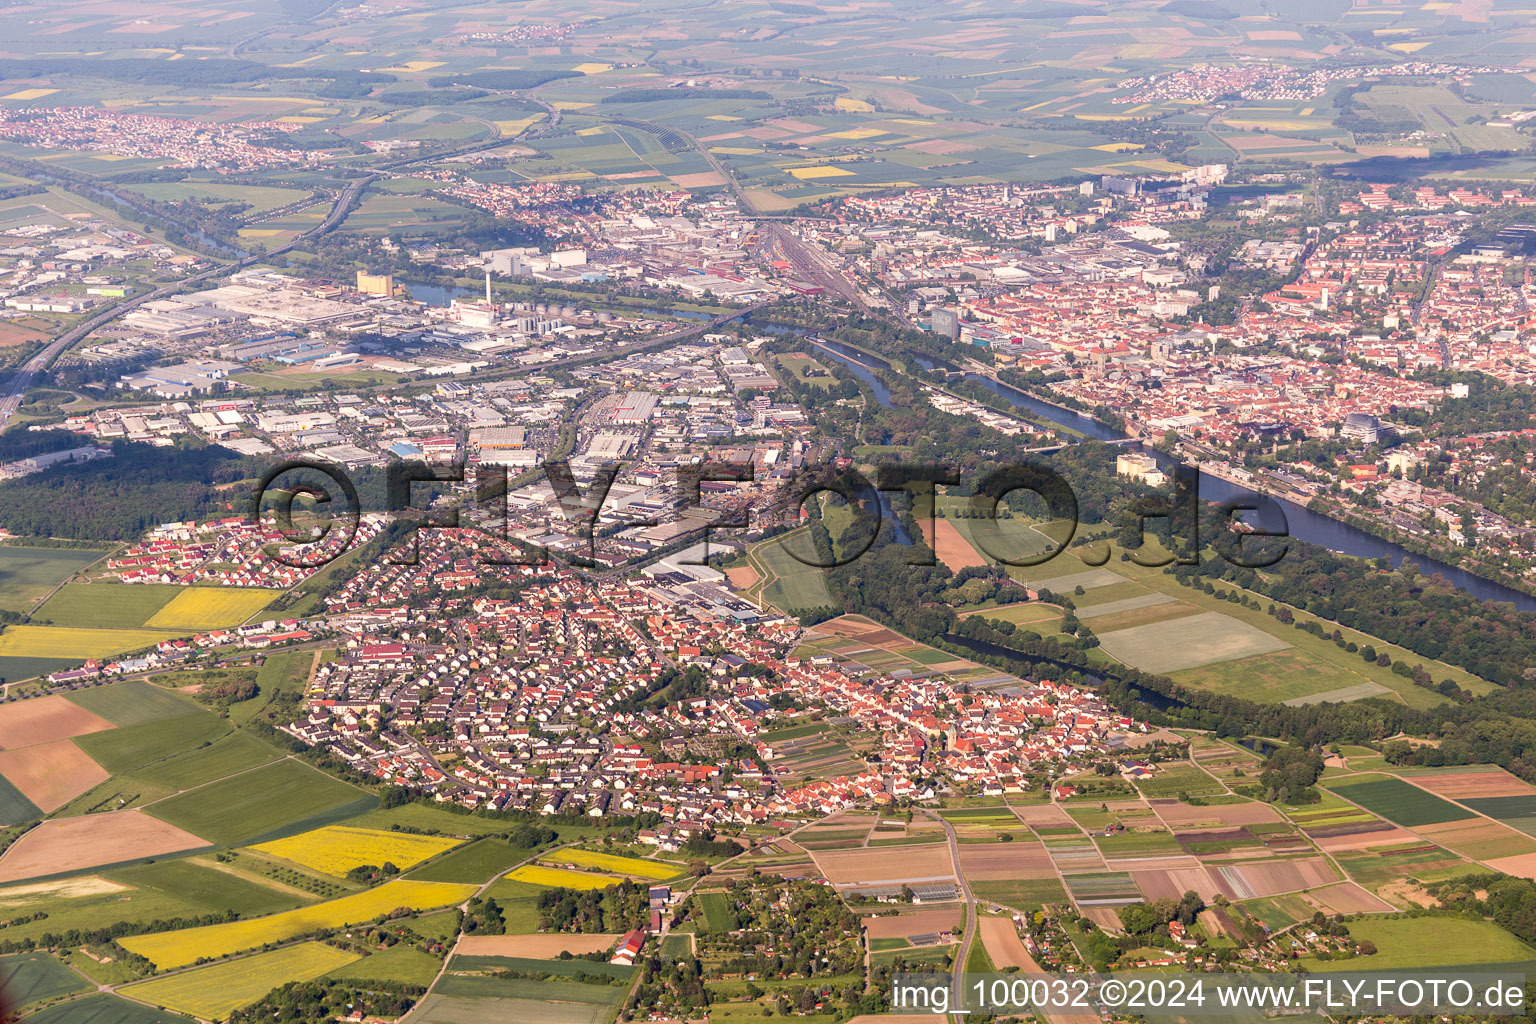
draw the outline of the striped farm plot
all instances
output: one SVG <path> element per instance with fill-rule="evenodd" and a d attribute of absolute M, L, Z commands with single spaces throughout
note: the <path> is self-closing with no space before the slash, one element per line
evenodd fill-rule
<path fill-rule="evenodd" d="M 1397 824 L 1410 828 L 1432 824 L 1457 821 L 1473 817 L 1472 812 L 1396 777 L 1378 774 L 1365 774 L 1326 782 L 1325 787 L 1341 797 Z"/>

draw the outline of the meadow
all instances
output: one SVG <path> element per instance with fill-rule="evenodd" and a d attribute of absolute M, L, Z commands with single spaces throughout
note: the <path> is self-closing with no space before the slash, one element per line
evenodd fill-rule
<path fill-rule="evenodd" d="M 290 982 L 311 980 L 353 963 L 360 956 L 317 942 L 308 942 L 184 973 L 126 986 L 121 990 L 129 997 L 208 1020 L 222 1019 L 235 1010 L 256 1001 L 273 989 Z"/>
<path fill-rule="evenodd" d="M 216 740 L 229 731 L 228 725 L 210 712 L 191 710 L 189 705 L 183 705 L 183 714 L 76 737 L 75 742 L 113 775 L 124 774 Z"/>
<path fill-rule="evenodd" d="M 797 531 L 780 535 L 748 550 L 748 562 L 759 575 L 759 581 L 749 594 L 792 614 L 797 611 L 832 604 L 823 578 L 824 570 L 808 565 L 796 558 L 785 545 L 795 545 L 794 551 L 813 561 L 816 555 L 810 549 L 810 534 Z"/>
<path fill-rule="evenodd" d="M 361 958 L 328 972 L 328 977 L 354 981 L 384 981 L 428 987 L 436 977 L 442 964 L 441 960 L 403 941 L 383 951 Z"/>
<path fill-rule="evenodd" d="M 1315 971 L 1363 970 L 1403 970 L 1441 969 L 1478 964 L 1528 964 L 1536 954 L 1536 950 L 1492 922 L 1449 917 L 1364 917 L 1349 923 L 1351 938 L 1374 942 L 1379 952 L 1365 961 L 1355 960 L 1320 962 L 1309 958 L 1303 961 L 1307 969 Z"/>
<path fill-rule="evenodd" d="M 345 877 L 352 869 L 366 865 L 379 866 L 390 863 L 403 870 L 460 845 L 460 841 L 455 839 L 336 825 L 252 846 L 254 850 L 287 860 L 335 877 Z"/>
<path fill-rule="evenodd" d="M 1202 769 L 1186 763 L 1158 764 L 1158 769 L 1152 776 L 1134 781 L 1136 786 L 1146 798 L 1160 798 L 1177 797 L 1181 792 L 1194 796 L 1214 795 L 1225 792 L 1224 786 Z"/>
<path fill-rule="evenodd" d="M 378 887 L 341 898 L 265 917 L 190 929 L 136 936 L 121 940 L 122 946 L 151 960 L 160 970 L 184 966 L 204 957 L 213 958 L 301 936 L 314 931 L 365 922 L 400 907 L 420 910 L 455 904 L 474 894 L 476 886 L 402 880 L 394 880 Z"/>
<path fill-rule="evenodd" d="M 110 880 L 133 886 L 139 892 L 156 891 L 168 897 L 184 901 L 212 912 L 231 910 L 245 917 L 281 912 L 312 901 L 301 896 L 270 886 L 255 878 L 238 873 L 203 856 L 158 861 L 119 869 L 110 873 Z"/>

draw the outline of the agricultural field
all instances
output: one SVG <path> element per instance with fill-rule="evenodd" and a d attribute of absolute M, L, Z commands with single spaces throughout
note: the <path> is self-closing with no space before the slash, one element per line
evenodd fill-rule
<path fill-rule="evenodd" d="M 253 846 L 254 850 L 290 861 L 334 877 L 345 877 L 352 869 L 367 865 L 378 867 L 390 862 L 402 871 L 461 844 L 456 839 L 382 831 L 339 825 L 326 827 Z"/>
<path fill-rule="evenodd" d="M 43 659 L 62 660 L 75 663 L 94 658 L 104 658 L 152 647 L 159 642 L 180 635 L 173 631 L 150 629 L 96 629 L 58 626 L 10 625 L 0 632 L 0 659 Z"/>
<path fill-rule="evenodd" d="M 1053 876 L 1031 879 L 975 881 L 969 883 L 971 891 L 977 899 L 1028 911 L 1045 905 L 1066 902 L 1067 894 L 1060 880 Z"/>
<path fill-rule="evenodd" d="M 1202 769 L 1186 763 L 1164 763 L 1158 765 L 1155 773 L 1146 778 L 1135 780 L 1135 785 L 1142 795 L 1150 799 L 1176 797 L 1182 793 L 1197 797 L 1216 795 L 1226 792 L 1225 787 Z"/>
<path fill-rule="evenodd" d="M 620 883 L 624 879 L 614 876 L 555 868 L 534 864 L 517 867 L 506 875 L 507 880 L 548 887 L 560 887 L 583 890 L 607 888 Z"/>
<path fill-rule="evenodd" d="M 135 628 L 144 626 L 147 620 L 177 596 L 178 588 L 166 586 L 140 586 L 115 583 L 68 583 L 63 586 L 42 606 L 33 613 L 32 621 L 36 623 L 89 628 Z"/>
<path fill-rule="evenodd" d="M 1485 964 L 1528 964 L 1536 954 L 1536 950 L 1492 922 L 1451 917 L 1387 918 L 1365 917 L 1349 923 L 1351 937 L 1357 940 L 1371 940 L 1379 951 L 1369 961 L 1370 970 L 1401 970 L 1438 969 Z M 1358 961 L 1319 962 L 1309 959 L 1302 961 L 1308 970 L 1319 971 L 1361 969 Z"/>
<path fill-rule="evenodd" d="M 1398 778 L 1381 775 L 1365 775 L 1330 781 L 1325 785 L 1338 795 L 1397 824 L 1410 828 L 1432 824 L 1457 821 L 1472 817 L 1470 812 Z"/>
<path fill-rule="evenodd" d="M 27 1018 L 27 1024 L 193 1024 L 189 1018 L 144 1006 L 110 994 L 98 994 L 47 1008 Z"/>
<path fill-rule="evenodd" d="M 155 892 L 215 911 L 231 910 L 245 917 L 284 911 L 313 901 L 313 897 L 264 884 L 267 880 L 245 874 L 206 855 L 163 860 L 110 871 L 110 881 L 132 886 L 141 893 Z"/>
<path fill-rule="evenodd" d="M 84 549 L 56 548 L 33 548 L 4 543 L 0 548 L 0 609 L 21 612 L 29 612 L 56 587 L 78 571 L 103 557 L 105 551 Z"/>
<path fill-rule="evenodd" d="M 377 798 L 296 760 L 284 760 L 159 801 L 149 809 L 158 818 L 217 843 L 229 845 L 258 842 L 336 822 L 376 806 Z"/>
<path fill-rule="evenodd" d="M 214 958 L 300 936 L 317 930 L 359 923 L 402 906 L 419 910 L 455 904 L 474 894 L 476 886 L 403 880 L 395 880 L 363 892 L 274 915 L 190 929 L 137 936 L 121 940 L 122 946 L 151 960 L 160 970 L 184 966 L 202 957 Z"/>
<path fill-rule="evenodd" d="M 26 747 L 0 750 L 0 778 L 40 810 L 51 813 L 107 779 L 109 774 L 69 739 L 62 739 Z"/>
<path fill-rule="evenodd" d="M 527 958 L 543 962 L 557 959 L 563 951 L 576 955 L 607 952 L 613 948 L 621 936 L 612 934 L 545 934 L 541 935 L 464 935 L 456 946 L 454 966 L 469 969 L 467 962 L 473 960 L 503 960 L 517 958 Z M 593 961 L 581 961 L 589 965 Z"/>
<path fill-rule="evenodd" d="M 442 960 L 411 945 L 403 942 L 382 951 L 375 952 L 329 972 L 327 976 L 336 979 L 366 982 L 373 981 L 393 982 L 426 987 L 435 979 L 442 965 Z"/>
<path fill-rule="evenodd" d="M 210 845 L 205 839 L 150 816 L 137 808 L 79 817 L 50 819 L 24 835 L 0 856 L 0 883 L 36 878 L 201 848 Z"/>
<path fill-rule="evenodd" d="M 708 891 L 695 895 L 703 916 L 706 930 L 712 932 L 729 932 L 737 928 L 737 919 L 728 894 L 721 891 Z"/>
<path fill-rule="evenodd" d="M 806 564 L 818 560 L 810 547 L 809 533 L 793 532 L 778 536 L 748 549 L 748 563 L 758 576 L 758 582 L 747 593 L 748 597 L 761 603 L 770 604 L 792 614 L 802 610 L 826 606 L 832 603 L 823 578 L 825 570 Z M 785 545 L 798 545 L 793 549 L 802 556 L 798 560 Z"/>
<path fill-rule="evenodd" d="M 146 621 L 147 627 L 201 630 L 235 626 L 247 622 L 283 592 L 256 588 L 207 587 L 196 586 L 185 589 Z"/>
<path fill-rule="evenodd" d="M 195 703 L 139 680 L 127 680 L 68 693 L 67 700 L 118 727 L 129 726 L 187 714 L 195 710 L 202 710 Z"/>
<path fill-rule="evenodd" d="M 573 866 L 579 869 L 595 869 L 614 874 L 628 875 L 635 879 L 658 881 L 674 878 L 682 874 L 682 866 L 640 858 L 617 856 L 589 850 L 569 848 L 559 850 L 540 859 L 544 863 Z"/>
<path fill-rule="evenodd" d="M 429 881 L 469 883 L 483 883 L 527 859 L 534 851 L 510 845 L 502 840 L 487 838 L 469 844 L 411 872 L 409 877 Z"/>
<path fill-rule="evenodd" d="M 1147 672 L 1164 674 L 1221 662 L 1227 662 L 1281 650 L 1291 646 L 1286 641 L 1218 612 L 1202 612 L 1177 619 L 1127 628 L 1099 634 L 1102 648 L 1116 659 Z"/>
<path fill-rule="evenodd" d="M 172 717 L 132 724 L 76 737 L 73 742 L 114 776 L 126 774 L 169 759 L 217 740 L 229 732 L 229 726 L 212 713 L 193 709 L 192 705 L 177 701 L 181 713 Z"/>
<path fill-rule="evenodd" d="M 456 957 L 423 1002 L 421 1012 L 425 1020 L 472 1023 L 484 1020 L 539 1020 L 562 1024 L 601 1024 L 610 1019 L 627 992 L 635 968 L 579 962 L 565 965 L 558 961 L 476 957 L 472 959 Z M 516 972 L 535 972 L 566 976 L 540 980 L 515 977 Z M 497 977 L 482 971 L 503 970 L 513 972 L 514 977 Z M 579 982 L 573 977 L 580 969 L 591 977 Z"/>
<path fill-rule="evenodd" d="M 234 1010 L 257 1000 L 273 989 L 289 982 L 310 980 L 344 967 L 359 959 L 358 955 L 317 942 L 308 942 L 188 972 L 126 986 L 121 991 L 129 997 L 208 1020 L 222 1019 Z"/>
<path fill-rule="evenodd" d="M 0 993 L 4 993 L 3 1009 L 15 1010 L 37 1002 L 84 990 L 88 987 L 80 977 L 46 953 L 30 953 L 21 955 L 0 957 Z"/>

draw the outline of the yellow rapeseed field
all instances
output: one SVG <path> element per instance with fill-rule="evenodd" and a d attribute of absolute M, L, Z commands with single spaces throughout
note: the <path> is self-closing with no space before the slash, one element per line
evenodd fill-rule
<path fill-rule="evenodd" d="M 234 1010 L 260 999 L 273 989 L 289 982 L 311 980 L 361 959 L 358 955 L 316 942 L 309 942 L 181 974 L 158 978 L 128 986 L 122 991 L 133 998 L 207 1020 L 222 1020 Z"/>
<path fill-rule="evenodd" d="M 257 845 L 252 849 L 291 861 L 332 876 L 343 877 L 354 868 L 365 865 L 380 866 L 388 862 L 403 870 L 459 845 L 462 840 L 343 826 L 328 826 L 306 833 Z"/>
<path fill-rule="evenodd" d="M 27 625 L 11 625 L 0 634 L 0 657 L 58 658 L 79 660 L 106 657 L 148 647 L 179 634 L 155 629 L 122 629 Z"/>
<path fill-rule="evenodd" d="M 788 168 L 788 173 L 794 177 L 802 180 L 828 177 L 847 176 L 852 176 L 854 172 L 838 167 L 829 165 Z"/>
<path fill-rule="evenodd" d="M 400 907 L 420 910 L 458 904 L 476 892 L 478 887 L 474 885 L 415 881 L 397 879 L 371 890 L 270 916 L 215 925 L 120 939 L 122 946 L 149 959 L 161 970 L 189 965 L 201 957 L 213 958 L 294 938 L 320 929 L 365 923 Z"/>
<path fill-rule="evenodd" d="M 545 886 L 578 889 L 600 889 L 619 884 L 623 879 L 611 876 L 553 868 L 540 865 L 525 865 L 517 868 L 505 876 L 510 880 Z"/>
<path fill-rule="evenodd" d="M 264 608 L 280 595 L 281 591 L 257 588 L 211 587 L 189 587 L 158 611 L 145 625 L 154 627 L 204 629 L 222 628 L 241 624 Z"/>
<path fill-rule="evenodd" d="M 568 864 L 583 868 L 590 868 L 652 880 L 671 878 L 681 873 L 681 868 L 677 866 L 639 858 L 619 856 L 581 849 L 561 849 L 543 859 L 556 864 Z"/>

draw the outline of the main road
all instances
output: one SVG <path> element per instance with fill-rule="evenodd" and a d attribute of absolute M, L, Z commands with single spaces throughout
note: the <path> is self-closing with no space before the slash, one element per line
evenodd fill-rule
<path fill-rule="evenodd" d="M 167 297 L 190 285 L 238 271 L 287 253 L 302 243 L 331 231 L 345 219 L 353 205 L 367 188 L 384 173 L 390 170 L 509 142 L 493 124 L 483 122 L 492 130 L 492 137 L 446 151 L 380 164 L 377 169 L 350 181 L 335 199 L 325 219 L 282 245 L 246 256 L 234 263 L 222 264 L 115 304 L 81 321 L 55 339 L 21 366 L 0 391 L 0 431 L 4 430 L 20 405 L 22 397 L 35 379 L 61 352 L 97 328 L 148 302 Z M 547 126 L 536 129 L 530 125 L 512 139 L 547 130 Z M 557 112 L 553 123 L 559 123 Z"/>
<path fill-rule="evenodd" d="M 148 302 L 168 297 L 188 286 L 242 269 L 289 251 L 302 241 L 331 230 L 344 219 L 351 205 L 366 187 L 379 176 L 376 172 L 349 184 L 337 198 L 325 220 L 282 246 L 246 257 L 233 264 L 222 264 L 115 304 L 84 319 L 59 336 L 31 358 L 11 377 L 0 398 L 0 430 L 4 429 L 18 408 L 22 397 L 33 381 L 61 352 L 99 327 Z"/>

